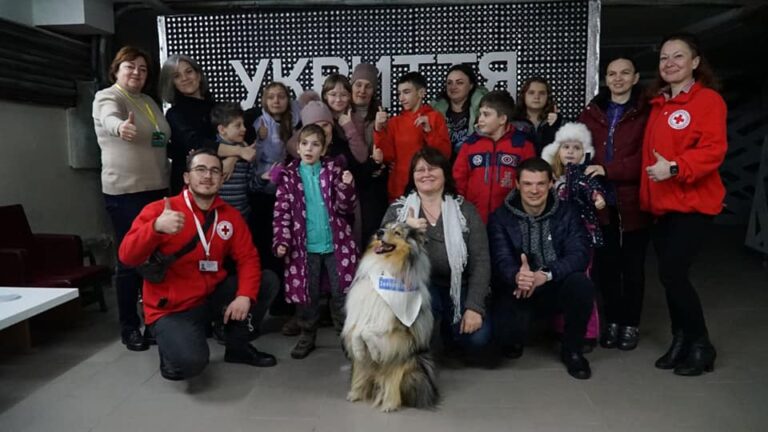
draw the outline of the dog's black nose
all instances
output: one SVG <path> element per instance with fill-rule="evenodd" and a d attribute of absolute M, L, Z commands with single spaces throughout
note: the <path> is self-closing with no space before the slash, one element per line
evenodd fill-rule
<path fill-rule="evenodd" d="M 384 236 L 385 232 L 385 230 L 384 229 L 380 229 L 376 231 L 376 238 L 380 239 Z"/>

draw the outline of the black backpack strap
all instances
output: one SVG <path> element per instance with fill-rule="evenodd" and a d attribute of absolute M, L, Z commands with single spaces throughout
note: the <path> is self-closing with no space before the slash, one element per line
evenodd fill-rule
<path fill-rule="evenodd" d="M 174 261 L 193 250 L 196 246 L 200 237 L 195 233 L 190 241 L 183 247 L 173 255 Z M 213 223 L 216 211 L 217 210 L 213 210 L 208 212 L 202 230 L 205 235 Z"/>

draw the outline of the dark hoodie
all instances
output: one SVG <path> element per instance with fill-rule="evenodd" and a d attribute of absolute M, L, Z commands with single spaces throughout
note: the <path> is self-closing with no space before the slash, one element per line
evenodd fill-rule
<path fill-rule="evenodd" d="M 544 212 L 538 216 L 529 215 L 524 211 L 519 193 L 515 190 L 509 194 L 503 205 L 491 214 L 488 224 L 488 233 L 493 275 L 494 289 L 505 290 L 512 290 L 516 288 L 515 277 L 521 266 L 521 254 L 525 253 L 532 271 L 548 266 L 555 281 L 563 281 L 570 273 L 586 271 L 590 253 L 589 238 L 576 209 L 569 203 L 556 200 L 551 191 Z"/>

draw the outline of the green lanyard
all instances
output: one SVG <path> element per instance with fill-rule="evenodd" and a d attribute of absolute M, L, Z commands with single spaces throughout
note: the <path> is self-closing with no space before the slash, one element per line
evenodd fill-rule
<path fill-rule="evenodd" d="M 116 88 L 141 112 L 143 112 L 154 127 L 156 131 L 159 131 L 159 125 L 155 115 L 148 103 L 144 102 L 144 109 L 142 109 L 135 99 L 128 94 L 119 84 L 115 84 Z"/>

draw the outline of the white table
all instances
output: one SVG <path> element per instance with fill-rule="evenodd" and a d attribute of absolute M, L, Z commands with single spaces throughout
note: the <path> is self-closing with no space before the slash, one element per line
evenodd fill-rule
<path fill-rule="evenodd" d="M 0 287 L 0 330 L 15 326 L 9 332 L 14 333 L 10 337 L 14 345 L 22 350 L 30 348 L 30 337 L 27 319 L 77 298 L 78 294 L 78 288 L 44 288 L 22 287 Z M 7 346 L 2 348 L 11 348 L 9 341 L 3 341 Z M 20 297 L 7 301 L 8 297 L 16 297 L 16 294 Z"/>

